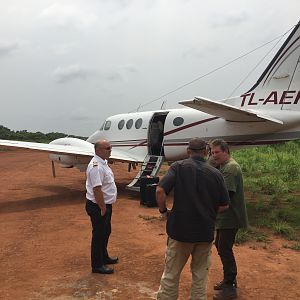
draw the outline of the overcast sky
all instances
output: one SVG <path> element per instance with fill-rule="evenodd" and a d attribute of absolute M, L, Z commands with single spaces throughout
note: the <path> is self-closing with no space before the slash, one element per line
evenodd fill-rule
<path fill-rule="evenodd" d="M 277 1 L 273 0 L 230 0 L 222 1 L 175 0 L 0 0 L 0 88 L 1 93 L 0 124 L 14 130 L 21 130 L 49 132 L 54 131 L 87 136 L 94 132 L 109 115 L 137 110 L 140 105 L 142 110 L 161 109 L 162 99 L 149 105 L 145 104 L 215 69 L 245 53 L 283 34 L 299 21 L 300 0 Z M 251 87 L 284 40 L 277 40 L 272 43 L 231 65 L 182 89 L 163 98 L 166 108 L 179 107 L 178 101 L 202 96 L 216 100 L 240 94 Z M 256 65 L 275 45 L 274 51 L 253 72 L 246 82 L 234 92 L 238 85 Z"/>

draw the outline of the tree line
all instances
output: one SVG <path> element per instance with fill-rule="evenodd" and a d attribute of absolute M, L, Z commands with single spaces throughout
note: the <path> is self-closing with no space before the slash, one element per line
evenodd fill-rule
<path fill-rule="evenodd" d="M 13 140 L 25 141 L 32 142 L 48 143 L 53 140 L 60 138 L 67 137 L 73 137 L 85 140 L 88 139 L 85 137 L 72 135 L 68 135 L 64 133 L 56 132 L 52 132 L 44 134 L 45 133 L 39 132 L 29 132 L 26 130 L 22 130 L 14 131 L 4 126 L 0 125 L 0 139 Z"/>

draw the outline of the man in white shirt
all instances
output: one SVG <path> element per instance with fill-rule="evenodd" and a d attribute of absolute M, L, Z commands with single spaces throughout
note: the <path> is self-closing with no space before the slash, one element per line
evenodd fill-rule
<path fill-rule="evenodd" d="M 111 226 L 112 204 L 116 202 L 117 194 L 117 189 L 115 184 L 113 172 L 107 163 L 107 160 L 110 156 L 112 147 L 108 141 L 104 140 L 99 140 L 94 144 L 95 151 L 95 155 L 90 162 L 87 168 L 86 173 L 87 178 L 86 181 L 86 199 L 86 212 L 90 217 L 92 225 L 91 258 L 92 273 L 111 274 L 114 272 L 113 268 L 107 267 L 106 264 L 116 264 L 118 261 L 118 257 L 110 257 L 108 254 L 107 247 L 109 238 L 111 231 Z"/>

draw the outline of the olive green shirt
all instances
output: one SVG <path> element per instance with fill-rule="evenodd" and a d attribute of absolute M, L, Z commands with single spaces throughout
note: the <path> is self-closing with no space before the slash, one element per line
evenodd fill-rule
<path fill-rule="evenodd" d="M 230 194 L 230 201 L 229 208 L 223 212 L 217 215 L 217 219 L 216 228 L 219 229 L 244 228 L 248 227 L 248 220 L 245 201 L 244 199 L 243 178 L 241 169 L 238 163 L 231 157 L 225 164 L 221 165 L 219 169 L 223 175 L 227 189 Z"/>

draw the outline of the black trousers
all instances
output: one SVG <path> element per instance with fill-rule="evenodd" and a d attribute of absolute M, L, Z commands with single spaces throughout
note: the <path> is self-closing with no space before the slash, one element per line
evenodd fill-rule
<path fill-rule="evenodd" d="M 104 265 L 104 261 L 109 257 L 108 253 L 107 248 L 109 237 L 111 233 L 111 228 L 112 204 L 106 204 L 106 212 L 104 216 L 101 216 L 101 211 L 98 205 L 87 199 L 86 206 L 86 213 L 90 216 L 92 227 L 91 253 L 91 263 L 92 269 L 98 268 Z"/>
<path fill-rule="evenodd" d="M 238 229 L 234 228 L 235 229 L 217 229 L 215 241 L 215 245 L 217 249 L 219 255 L 223 266 L 224 280 L 226 282 L 231 283 L 235 283 L 236 281 L 237 271 L 237 267 L 233 251 L 233 247 Z"/>

